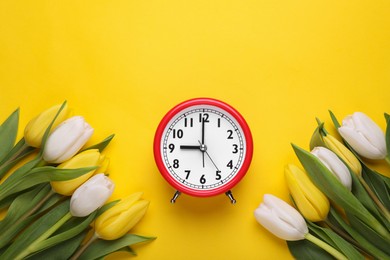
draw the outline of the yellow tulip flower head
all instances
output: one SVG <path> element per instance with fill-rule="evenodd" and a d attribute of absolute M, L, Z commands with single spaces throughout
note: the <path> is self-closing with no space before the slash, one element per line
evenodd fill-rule
<path fill-rule="evenodd" d="M 343 161 L 355 174 L 360 175 L 361 175 L 362 169 L 361 165 L 359 161 L 350 150 L 346 147 L 338 140 L 334 137 L 329 134 L 325 136 L 324 135 L 323 140 L 328 149 L 329 149 L 339 156 Z"/>
<path fill-rule="evenodd" d="M 140 191 L 139 193 L 135 193 L 122 200 L 109 209 L 103 213 L 96 219 L 95 224 L 95 232 L 98 237 L 107 240 L 114 240 L 119 238 L 123 236 L 139 222 L 146 212 L 150 202 L 145 200 L 140 200 L 142 194 Z"/>
<path fill-rule="evenodd" d="M 57 166 L 58 168 L 65 169 L 73 169 L 94 166 L 103 167 L 107 168 L 107 160 L 105 156 L 101 155 L 98 149 L 90 149 L 82 152 L 73 157 L 67 161 Z M 69 180 L 65 181 L 54 181 L 50 183 L 54 191 L 58 193 L 63 195 L 68 196 L 72 195 L 75 190 L 92 176 L 98 170 L 93 170 L 85 174 L 74 179 Z M 102 168 L 97 169 L 101 170 Z"/>
<path fill-rule="evenodd" d="M 295 203 L 299 210 L 305 218 L 313 222 L 321 221 L 326 219 L 328 213 L 330 208 L 330 204 L 327 198 L 311 181 L 304 171 L 294 165 L 290 164 L 285 167 L 285 176 L 286 180 L 290 193 L 293 198 Z"/>
<path fill-rule="evenodd" d="M 42 112 L 37 116 L 30 121 L 26 126 L 24 130 L 24 137 L 27 144 L 33 147 L 37 147 L 37 148 L 41 147 L 42 139 L 45 132 L 48 127 L 52 121 L 62 105 L 56 105 Z M 57 117 L 52 126 L 52 130 L 62 122 L 68 118 L 71 112 L 66 103 L 65 105 Z"/>

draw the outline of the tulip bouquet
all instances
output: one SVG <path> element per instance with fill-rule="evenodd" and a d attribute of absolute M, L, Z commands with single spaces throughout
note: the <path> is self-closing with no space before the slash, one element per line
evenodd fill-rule
<path fill-rule="evenodd" d="M 142 193 L 135 193 L 121 200 L 108 202 L 116 184 L 106 174 L 109 162 L 103 151 L 112 140 L 113 134 L 100 143 L 84 148 L 94 130 L 81 116 L 71 116 L 71 112 L 66 102 L 62 104 L 49 108 L 30 121 L 25 128 L 23 137 L 15 144 L 18 129 L 19 109 L 12 113 L 0 126 L 0 208 L 2 212 L 0 223 L 0 259 L 99 259 L 113 252 L 124 251 L 135 254 L 130 245 L 151 240 L 155 237 L 146 237 L 128 233 L 146 213 L 150 201 L 141 199 Z"/>
<path fill-rule="evenodd" d="M 285 177 L 293 207 L 279 198 L 269 194 L 264 195 L 263 203 L 255 210 L 255 217 L 258 222 L 279 238 L 286 240 L 291 253 L 295 258 L 302 259 L 390 259 L 390 178 L 368 167 L 368 162 L 375 160 L 385 160 L 390 163 L 388 151 L 390 147 L 390 116 L 385 114 L 387 128 L 385 134 L 376 123 L 363 113 L 357 112 L 345 118 L 340 125 L 335 115 L 330 112 L 333 123 L 341 137 L 341 141 L 329 133 L 324 127 L 324 123 L 317 119 L 318 125 L 311 138 L 309 152 L 293 144 L 293 149 L 304 169 L 290 163 L 285 168 Z"/>

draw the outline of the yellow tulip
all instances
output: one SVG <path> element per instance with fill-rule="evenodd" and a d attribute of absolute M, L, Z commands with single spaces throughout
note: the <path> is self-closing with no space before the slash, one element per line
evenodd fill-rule
<path fill-rule="evenodd" d="M 343 145 L 342 143 L 332 136 L 328 134 L 329 135 L 323 136 L 323 140 L 326 146 L 340 157 L 356 175 L 361 175 L 362 168 L 360 163 L 359 161 L 348 148 Z"/>
<path fill-rule="evenodd" d="M 56 105 L 42 112 L 37 116 L 30 121 L 26 126 L 24 130 L 24 137 L 27 144 L 33 147 L 37 147 L 37 148 L 41 147 L 42 138 L 46 130 L 53 119 L 59 110 L 62 105 Z M 70 110 L 66 103 L 65 106 L 57 117 L 53 124 L 52 129 L 53 129 L 70 116 Z"/>
<path fill-rule="evenodd" d="M 57 166 L 57 168 L 66 169 L 73 169 L 94 166 L 99 166 L 98 170 L 103 169 L 100 167 L 105 166 L 103 167 L 107 168 L 107 158 L 103 155 L 101 155 L 98 149 L 90 149 L 82 152 L 73 157 L 67 161 Z M 97 170 L 93 170 L 85 174 L 74 179 L 69 180 L 65 181 L 55 181 L 51 182 L 51 186 L 55 192 L 63 195 L 68 196 L 72 195 L 75 190 L 82 184 L 90 178 Z"/>
<path fill-rule="evenodd" d="M 311 221 L 315 222 L 324 220 L 327 216 L 330 206 L 329 201 L 325 195 L 314 185 L 304 171 L 294 165 L 290 164 L 285 167 L 285 176 L 288 187 L 296 205 L 299 210 L 305 218 Z"/>
<path fill-rule="evenodd" d="M 107 240 L 114 240 L 120 238 L 136 225 L 145 214 L 150 202 L 145 200 L 139 200 L 143 193 L 135 193 L 122 200 L 106 211 L 97 218 L 95 222 L 95 232 L 98 237 Z"/>

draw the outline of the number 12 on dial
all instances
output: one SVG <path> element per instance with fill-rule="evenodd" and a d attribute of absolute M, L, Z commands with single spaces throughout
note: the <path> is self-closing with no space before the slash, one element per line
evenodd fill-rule
<path fill-rule="evenodd" d="M 243 178 L 247 171 L 251 162 L 253 151 L 253 143 L 250 130 L 244 118 L 231 106 L 221 101 L 208 98 L 199 98 L 186 101 L 174 107 L 164 116 L 157 129 L 154 141 L 154 157 L 159 170 L 163 177 L 177 190 L 171 201 L 173 204 L 182 192 L 193 196 L 206 197 L 224 193 L 228 195 L 232 203 L 236 203 L 230 190 Z"/>

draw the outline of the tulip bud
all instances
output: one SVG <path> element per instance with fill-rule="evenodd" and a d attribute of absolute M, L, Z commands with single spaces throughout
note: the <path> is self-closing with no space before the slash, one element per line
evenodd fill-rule
<path fill-rule="evenodd" d="M 339 156 L 344 162 L 344 163 L 348 165 L 353 172 L 358 175 L 361 175 L 362 169 L 361 163 L 359 161 L 351 151 L 344 145 L 338 140 L 329 134 L 323 137 L 324 142 L 328 149 L 329 149 Z"/>
<path fill-rule="evenodd" d="M 345 165 L 337 156 L 337 155 L 328 149 L 323 147 L 316 147 L 310 152 L 314 155 L 332 172 L 335 176 L 347 189 L 351 190 L 352 186 L 352 179 L 350 173 L 348 169 Z"/>
<path fill-rule="evenodd" d="M 139 200 L 143 193 L 135 193 L 115 204 L 114 206 L 103 213 L 96 219 L 95 224 L 95 229 L 97 236 L 105 240 L 114 240 L 120 238 L 136 225 L 145 214 L 149 204 L 149 201 L 143 200 Z"/>
<path fill-rule="evenodd" d="M 386 142 L 385 137 L 383 132 L 377 124 L 373 120 L 363 113 L 359 112 L 355 112 L 354 114 L 346 117 L 342 122 L 342 126 L 338 130 L 340 134 L 346 141 L 358 154 L 368 159 L 383 159 L 387 156 Z"/>
<path fill-rule="evenodd" d="M 57 166 L 57 168 L 64 169 L 74 169 L 86 167 L 101 166 L 106 164 L 106 160 L 105 156 L 101 155 L 98 149 L 92 149 L 81 152 L 70 159 Z M 103 172 L 100 167 L 99 169 L 91 171 L 77 178 L 65 181 L 55 181 L 51 182 L 51 186 L 56 193 L 63 195 L 68 196 L 72 195 L 75 190 L 83 183 L 87 180 L 96 172 Z"/>
<path fill-rule="evenodd" d="M 265 194 L 263 198 L 263 202 L 254 212 L 255 217 L 258 223 L 268 230 L 276 236 L 282 239 L 292 241 L 305 239 L 305 236 L 308 232 L 308 228 L 304 219 L 297 210 L 282 200 L 270 194 Z"/>
<path fill-rule="evenodd" d="M 73 216 L 78 217 L 83 217 L 88 215 L 99 208 L 104 205 L 104 204 L 111 195 L 114 189 L 115 185 L 108 177 L 101 173 L 94 176 L 79 187 L 73 194 L 70 201 L 70 211 Z"/>
<path fill-rule="evenodd" d="M 29 146 L 40 148 L 41 146 L 43 136 L 46 130 L 60 109 L 61 105 L 56 105 L 42 112 L 37 116 L 31 120 L 29 122 L 26 126 L 24 130 L 24 139 Z M 53 129 L 66 119 L 70 115 L 70 110 L 66 103 L 63 108 L 57 117 L 52 126 Z"/>
<path fill-rule="evenodd" d="M 60 163 L 65 161 L 69 159 L 76 154 L 89 139 L 93 133 L 93 128 L 85 121 L 83 117 L 79 116 L 75 116 L 68 119 L 62 123 L 51 133 L 46 142 L 43 155 L 43 159 L 48 162 L 53 163 Z"/>
<path fill-rule="evenodd" d="M 326 219 L 330 208 L 329 200 L 327 198 L 311 181 L 305 172 L 295 165 L 290 164 L 285 167 L 285 176 L 288 187 L 296 205 L 299 210 L 304 217 L 309 220 L 313 222 L 321 221 Z"/>

